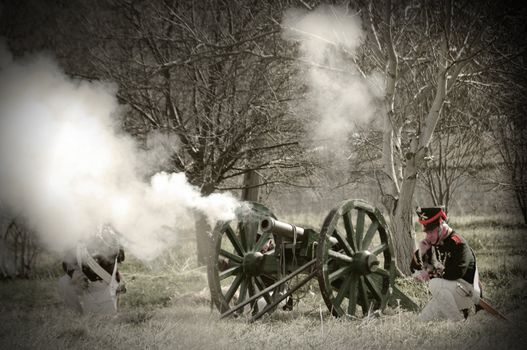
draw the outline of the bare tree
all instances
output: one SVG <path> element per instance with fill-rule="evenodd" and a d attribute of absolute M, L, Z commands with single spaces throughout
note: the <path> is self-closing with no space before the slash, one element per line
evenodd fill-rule
<path fill-rule="evenodd" d="M 496 188 L 510 192 L 515 200 L 522 216 L 523 222 L 527 224 L 527 107 L 527 80 L 526 39 L 525 35 L 527 10 L 524 6 L 519 5 L 508 8 L 503 15 L 502 35 L 500 39 L 492 42 L 491 49 L 495 56 L 499 58 L 495 64 L 489 66 L 489 77 L 485 85 L 485 97 L 481 102 L 487 109 L 492 118 L 491 128 L 495 143 L 501 162 L 498 163 L 499 177 L 488 179 Z"/>
<path fill-rule="evenodd" d="M 518 122 L 508 120 L 504 118 L 499 118 L 507 122 L 500 121 L 497 132 L 501 145 L 499 149 L 500 154 L 503 160 L 507 176 L 506 181 L 500 183 L 501 186 L 513 194 L 515 198 L 523 218 L 523 222 L 527 225 L 527 142 L 527 132 L 523 120 L 520 125 Z"/>
<path fill-rule="evenodd" d="M 395 236 L 394 243 L 398 266 L 403 273 L 409 273 L 408 263 L 414 247 L 413 214 L 416 204 L 413 200 L 418 177 L 427 166 L 432 155 L 433 137 L 440 119 L 447 112 L 469 113 L 464 99 L 456 99 L 456 93 L 467 81 L 461 78 L 465 74 L 481 74 L 477 60 L 486 52 L 488 41 L 495 40 L 492 6 L 486 3 L 477 8 L 465 2 L 446 1 L 436 2 L 410 2 L 396 5 L 389 1 L 363 3 L 361 7 L 368 35 L 367 55 L 370 59 L 369 67 L 381 69 L 386 74 L 384 124 L 382 138 L 382 171 L 377 173 L 384 205 L 390 217 L 390 224 Z M 446 140 L 444 134 L 437 138 L 436 146 L 444 147 Z"/>
<path fill-rule="evenodd" d="M 488 116 L 484 107 L 478 104 L 469 104 L 464 106 L 459 102 L 452 105 L 445 105 L 442 120 L 438 125 L 430 146 L 430 157 L 419 179 L 424 186 L 431 199 L 431 204 L 436 206 L 443 205 L 448 209 L 450 203 L 459 188 L 468 181 L 477 179 L 480 171 L 485 167 L 487 155 L 491 154 L 490 150 L 491 144 L 488 135 Z M 463 106 L 465 110 L 461 110 L 458 106 Z"/>
<path fill-rule="evenodd" d="M 36 259 L 41 251 L 41 249 L 35 234 L 33 231 L 28 229 L 21 218 L 12 218 L 9 222 L 6 228 L 5 232 L 1 232 L 0 241 L 0 278 L 14 277 L 29 278 L 34 267 Z"/>
<path fill-rule="evenodd" d="M 123 121 L 125 129 L 142 141 L 153 131 L 178 135 L 180 146 L 173 151 L 171 164 L 162 170 L 184 172 L 191 183 L 199 187 L 204 196 L 216 190 L 245 190 L 253 193 L 258 186 L 277 184 L 298 184 L 298 180 L 312 164 L 305 157 L 298 141 L 303 128 L 290 114 L 287 105 L 295 90 L 289 79 L 291 68 L 286 53 L 289 49 L 282 40 L 278 24 L 283 6 L 288 6 L 287 2 L 274 4 L 247 0 L 227 1 L 215 0 L 206 2 L 161 0 L 153 1 L 99 0 L 88 3 L 81 1 L 61 1 L 49 10 L 35 1 L 25 0 L 20 9 L 10 5 L 11 22 L 17 22 L 16 28 L 23 28 L 24 14 L 36 9 L 39 18 L 52 19 L 43 29 L 46 38 L 40 46 L 54 51 L 69 74 L 89 80 L 108 80 L 118 84 L 118 98 L 130 108 Z M 198 231 L 199 257 L 203 261 L 208 229 L 200 227 Z M 7 35 L 14 38 L 20 30 L 14 30 Z M 29 45 L 15 44 L 22 51 Z M 257 179 L 244 184 L 240 179 Z"/>
<path fill-rule="evenodd" d="M 279 16 L 281 7 L 257 2 L 248 6 L 248 1 L 213 1 L 204 3 L 192 1 L 97 1 L 98 7 L 92 4 L 83 11 L 79 23 L 83 23 L 85 29 L 84 38 L 91 34 L 92 45 L 88 50 L 91 64 L 77 71 L 80 76 L 111 79 L 119 84 L 118 98 L 133 109 L 125 121 L 126 129 L 142 139 L 152 130 L 178 135 L 181 146 L 172 153 L 172 164 L 168 171 L 184 171 L 191 183 L 199 187 L 204 196 L 216 190 L 252 188 L 273 183 L 288 183 L 297 181 L 294 176 L 310 165 L 303 156 L 297 139 L 301 128 L 294 119 L 288 117 L 287 101 L 291 98 L 288 61 L 282 53 L 288 49 L 283 44 L 275 17 Z M 207 240 L 207 230 L 201 216 L 197 228 L 199 260 L 203 262 Z M 241 184 L 239 178 L 248 174 L 259 174 L 259 183 Z"/>
<path fill-rule="evenodd" d="M 526 119 L 527 107 L 524 102 L 527 101 L 527 83 L 524 78 L 519 78 L 516 76 L 510 76 L 505 80 L 506 84 L 513 84 L 515 89 L 512 89 L 501 98 L 498 103 L 493 103 L 493 108 L 489 110 L 493 114 L 492 125 L 492 134 L 496 143 L 495 144 L 501 161 L 498 165 L 498 176 L 488 180 L 497 189 L 505 190 L 513 195 L 522 216 L 524 224 L 527 224 L 527 128 Z M 502 92 L 499 88 L 499 86 L 495 86 L 494 92 L 499 96 Z M 527 68 L 524 66 L 518 70 L 523 70 L 523 74 L 519 77 L 524 77 L 527 72 Z"/>

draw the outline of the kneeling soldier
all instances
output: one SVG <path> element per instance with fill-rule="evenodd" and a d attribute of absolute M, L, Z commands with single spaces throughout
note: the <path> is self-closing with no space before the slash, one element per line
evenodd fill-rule
<path fill-rule="evenodd" d="M 75 254 L 71 253 L 64 258 L 63 267 L 65 274 L 59 281 L 59 291 L 67 306 L 81 313 L 94 313 L 105 314 L 117 312 L 118 295 L 126 291 L 124 284 L 117 268 L 119 263 L 124 262 L 124 251 L 116 244 L 113 236 L 115 232 L 107 225 L 102 227 L 98 233 L 98 238 L 96 244 L 92 243 L 89 248 L 84 245 L 78 245 Z"/>
<path fill-rule="evenodd" d="M 425 237 L 420 243 L 414 254 L 411 269 L 417 279 L 423 281 L 429 281 L 429 287 L 432 297 L 419 316 L 421 320 L 426 321 L 441 319 L 456 321 L 462 320 L 468 316 L 468 310 L 479 302 L 481 293 L 475 255 L 464 238 L 446 223 L 447 216 L 442 207 L 417 208 L 418 220 L 424 227 Z"/>

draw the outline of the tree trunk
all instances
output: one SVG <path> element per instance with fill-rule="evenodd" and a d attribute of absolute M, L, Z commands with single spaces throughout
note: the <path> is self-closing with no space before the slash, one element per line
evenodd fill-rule
<path fill-rule="evenodd" d="M 197 253 L 197 262 L 198 266 L 202 266 L 207 264 L 208 260 L 209 252 L 211 248 L 210 245 L 211 239 L 210 239 L 212 230 L 211 226 L 207 223 L 207 214 L 196 211 L 194 215 L 195 222 Z M 214 184 L 204 184 L 201 189 L 201 195 L 206 196 L 210 195 L 214 190 Z"/>
<path fill-rule="evenodd" d="M 261 176 L 255 170 L 251 170 L 244 174 L 243 184 L 243 188 L 241 198 L 241 200 L 246 201 L 250 201 L 259 202 L 259 193 L 261 182 Z"/>
<path fill-rule="evenodd" d="M 391 217 L 392 231 L 395 237 L 393 243 L 396 259 L 396 263 L 399 269 L 403 274 L 408 275 L 411 273 L 410 268 L 410 263 L 415 246 L 415 237 L 413 217 L 413 198 L 415 190 L 417 176 L 416 175 L 415 167 L 411 166 L 411 170 L 407 168 L 409 174 L 403 181 L 399 199 L 393 216 Z"/>
<path fill-rule="evenodd" d="M 202 266 L 207 264 L 210 246 L 210 234 L 212 230 L 209 224 L 208 224 L 206 215 L 200 212 L 195 212 L 194 216 L 195 220 L 196 239 L 197 249 L 197 262 L 198 266 Z"/>
<path fill-rule="evenodd" d="M 527 203 L 526 199 L 527 197 L 524 185 L 520 184 L 519 189 L 516 189 L 515 193 L 517 202 L 519 207 L 522 214 L 524 224 L 527 224 Z"/>
<path fill-rule="evenodd" d="M 437 71 L 437 88 L 432 105 L 427 115 L 422 123 L 418 138 L 413 139 L 410 146 L 410 151 L 405 157 L 407 161 L 401 186 L 393 217 L 391 216 L 394 235 L 394 246 L 397 265 L 401 271 L 406 275 L 410 274 L 410 266 L 411 257 L 415 248 L 414 232 L 413 225 L 413 200 L 418 172 L 423 166 L 428 152 L 428 148 L 434 131 L 441 115 L 441 110 L 446 97 L 447 87 L 447 74 L 448 66 L 447 62 L 448 52 L 448 41 L 450 25 L 451 7 L 450 1 L 446 1 L 445 5 L 445 30 L 442 37 L 441 48 Z M 462 67 L 458 65 L 452 74 L 451 79 L 451 84 L 453 84 Z"/>
<path fill-rule="evenodd" d="M 382 204 L 387 209 L 390 220 L 390 227 L 392 234 L 392 242 L 397 266 L 402 273 L 410 274 L 409 264 L 415 246 L 412 213 L 413 215 L 412 201 L 415 187 L 416 173 L 415 167 L 405 169 L 405 177 L 403 177 L 401 163 L 395 160 L 401 156 L 401 135 L 402 125 L 395 112 L 395 99 L 399 64 L 391 31 L 392 21 L 392 6 L 391 1 L 386 1 L 384 11 L 384 22 L 386 26 L 383 31 L 383 35 L 386 46 L 386 64 L 385 68 L 386 78 L 385 92 L 386 90 L 385 103 L 386 113 L 384 117 L 382 153 L 383 177 L 379 182 L 382 194 Z"/>

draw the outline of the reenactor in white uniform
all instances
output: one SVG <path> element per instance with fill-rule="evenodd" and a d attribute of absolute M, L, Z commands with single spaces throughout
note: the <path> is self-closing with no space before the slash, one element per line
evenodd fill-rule
<path fill-rule="evenodd" d="M 89 247 L 79 244 L 75 252 L 71 252 L 65 257 L 62 265 L 65 273 L 59 280 L 59 291 L 66 305 L 77 312 L 84 313 L 110 314 L 117 311 L 119 294 L 126 292 L 122 278 L 118 270 L 118 264 L 124 261 L 124 251 L 113 241 L 102 238 L 115 234 L 110 226 L 106 225 L 101 228 L 98 236 Z"/>

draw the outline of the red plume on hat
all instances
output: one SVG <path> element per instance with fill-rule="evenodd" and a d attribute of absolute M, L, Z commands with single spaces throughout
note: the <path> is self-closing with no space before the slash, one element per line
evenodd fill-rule
<path fill-rule="evenodd" d="M 423 208 L 419 207 L 415 210 L 418 216 L 418 222 L 424 226 L 424 230 L 426 231 L 434 229 L 437 226 L 443 221 L 447 219 L 447 216 L 443 206 L 438 207 L 433 207 Z"/>

